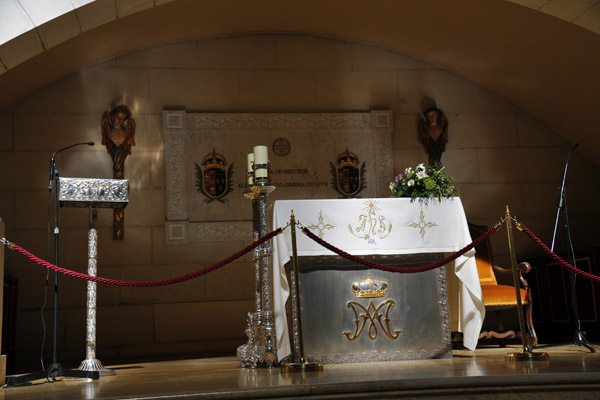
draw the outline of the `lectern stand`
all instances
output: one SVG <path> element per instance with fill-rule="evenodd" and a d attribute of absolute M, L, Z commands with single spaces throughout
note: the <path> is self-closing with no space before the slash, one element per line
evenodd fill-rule
<path fill-rule="evenodd" d="M 97 233 L 96 228 L 98 208 L 124 208 L 128 204 L 129 194 L 129 180 L 112 179 L 66 178 L 59 178 L 59 203 L 61 207 L 68 207 L 89 208 L 88 255 L 88 275 L 96 276 L 97 268 Z M 96 357 L 96 314 L 97 286 L 96 282 L 87 281 L 87 318 L 86 341 L 86 359 L 82 361 L 78 369 L 82 371 L 98 371 L 101 376 L 114 374 L 113 370 L 106 369 Z"/>

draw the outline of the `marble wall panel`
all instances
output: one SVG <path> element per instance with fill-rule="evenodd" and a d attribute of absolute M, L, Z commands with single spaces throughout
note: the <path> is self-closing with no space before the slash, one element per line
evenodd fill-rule
<path fill-rule="evenodd" d="M 391 71 L 318 71 L 316 75 L 316 89 L 317 105 L 322 109 L 344 109 L 348 110 L 361 109 L 372 109 L 383 108 L 388 109 L 395 105 L 398 99 L 395 88 L 396 84 L 396 73 Z"/>
<path fill-rule="evenodd" d="M 381 48 L 359 43 L 352 43 L 351 48 L 351 55 L 352 69 L 357 71 L 362 70 L 376 71 L 381 70 L 417 70 L 417 71 L 438 69 L 433 65 L 425 62 L 405 54 L 400 53 Z"/>
<path fill-rule="evenodd" d="M 99 307 L 97 314 L 97 345 L 101 348 L 104 346 L 114 346 L 141 345 L 154 342 L 153 321 L 153 317 L 154 311 L 152 305 L 134 305 L 130 306 L 108 307 Z M 97 356 L 102 360 L 102 353 L 98 353 Z"/>
<path fill-rule="evenodd" d="M 49 164 L 51 157 L 51 153 L 43 152 L 4 152 L 0 158 L 0 169 L 4 171 L 11 171 L 0 175 L 0 186 L 5 190 L 15 189 L 22 190 L 33 190 L 48 187 L 49 179 Z"/>
<path fill-rule="evenodd" d="M 403 112 L 409 112 L 420 113 L 429 106 L 436 105 L 443 110 L 449 117 L 454 112 L 467 112 L 474 108 L 474 101 L 473 90 L 474 84 L 459 77 L 447 71 L 397 71 L 397 95 L 401 103 Z"/>
<path fill-rule="evenodd" d="M 239 301 L 204 302 L 192 303 L 158 304 L 154 306 L 155 339 L 157 343 L 194 341 L 203 340 L 216 340 L 243 338 L 247 312 L 253 310 L 253 300 Z"/>
<path fill-rule="evenodd" d="M 447 114 L 449 122 L 448 133 L 448 141 L 447 148 L 477 148 L 518 147 L 518 142 L 515 115 L 510 113 L 462 113 L 460 114 Z"/>
<path fill-rule="evenodd" d="M 7 113 L 0 113 L 0 151 L 10 150 L 13 149 L 14 143 L 13 115 Z"/>
<path fill-rule="evenodd" d="M 19 151 L 47 151 L 52 152 L 75 143 L 92 141 L 96 143 L 96 147 L 82 146 L 68 150 L 69 152 L 86 151 L 93 151 L 100 147 L 101 135 L 100 127 L 101 115 L 86 114 L 74 115 L 47 113 L 41 114 L 16 114 L 14 123 L 15 131 L 15 149 Z"/>
<path fill-rule="evenodd" d="M 188 41 L 165 45 L 127 54 L 117 58 L 117 66 L 120 68 L 141 68 L 164 69 L 191 69 L 196 67 L 196 43 Z"/>
<path fill-rule="evenodd" d="M 271 70 L 275 68 L 275 43 L 277 38 L 271 35 L 264 35 L 259 34 L 244 36 L 217 38 L 210 40 L 199 40 L 196 42 L 197 48 L 197 62 L 198 68 L 205 70 L 232 70 L 236 71 L 253 70 Z"/>
<path fill-rule="evenodd" d="M 316 72 L 308 71 L 244 71 L 239 73 L 239 107 L 245 110 L 263 112 L 283 112 L 298 109 L 314 109 L 317 104 L 316 88 Z"/>
<path fill-rule="evenodd" d="M 524 147 L 563 147 L 567 145 L 565 140 L 547 126 L 532 116 L 520 113 L 517 117 L 517 130 L 519 146 Z"/>
<path fill-rule="evenodd" d="M 547 149 L 534 149 L 530 150 L 516 149 L 506 149 L 497 148 L 493 149 L 481 149 L 479 152 L 479 169 L 481 182 L 509 183 L 510 182 L 556 182 L 557 178 L 562 176 L 563 167 L 562 163 L 549 163 L 548 160 L 557 159 L 561 159 L 564 154 L 564 150 L 551 148 Z"/>
<path fill-rule="evenodd" d="M 276 68 L 283 70 L 347 70 L 351 69 L 351 46 L 350 42 L 344 41 L 303 36 L 281 35 L 276 38 Z"/>

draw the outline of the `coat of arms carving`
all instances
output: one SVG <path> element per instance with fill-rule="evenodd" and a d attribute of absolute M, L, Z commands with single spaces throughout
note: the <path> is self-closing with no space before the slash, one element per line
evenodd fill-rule
<path fill-rule="evenodd" d="M 358 158 L 354 153 L 352 153 L 347 150 L 338 156 L 335 164 L 331 163 L 330 164 L 332 179 L 331 183 L 334 190 L 341 194 L 343 198 L 349 198 L 356 197 L 366 186 L 366 164 L 364 161 L 361 165 Z"/>
<path fill-rule="evenodd" d="M 233 190 L 233 183 L 232 179 L 233 173 L 233 163 L 227 167 L 227 163 L 225 157 L 217 153 L 213 148 L 213 152 L 206 155 L 203 160 L 202 167 L 195 163 L 196 173 L 196 186 L 198 191 L 208 198 L 207 204 L 215 200 L 224 203 L 223 198 Z"/>

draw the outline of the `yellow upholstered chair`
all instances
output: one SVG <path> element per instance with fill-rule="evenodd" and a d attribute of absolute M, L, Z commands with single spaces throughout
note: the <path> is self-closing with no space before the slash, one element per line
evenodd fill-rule
<path fill-rule="evenodd" d="M 503 274 L 508 274 L 512 277 L 512 268 L 504 268 L 493 265 L 493 259 L 489 238 L 476 248 L 476 260 L 482 292 L 484 305 L 487 311 L 494 311 L 496 316 L 497 326 L 496 331 L 482 331 L 478 339 L 497 339 L 501 347 L 505 346 L 504 340 L 515 338 L 517 335 L 514 330 L 504 331 L 501 310 L 509 308 L 517 308 L 517 303 L 516 292 L 514 286 L 504 285 L 499 285 L 496 278 L 496 273 Z M 531 267 L 529 263 L 523 262 L 518 264 L 520 284 L 521 285 L 520 292 L 523 309 L 528 332 L 531 339 L 529 343 L 533 346 L 537 345 L 537 337 L 533 326 L 532 317 L 532 300 L 531 291 L 528 283 L 525 279 L 522 274 L 530 271 Z M 475 225 L 469 223 L 469 229 L 473 240 L 477 238 L 487 231 L 487 227 Z"/>

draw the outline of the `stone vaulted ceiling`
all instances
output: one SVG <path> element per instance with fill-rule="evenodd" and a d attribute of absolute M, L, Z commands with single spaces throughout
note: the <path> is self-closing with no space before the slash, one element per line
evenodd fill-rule
<path fill-rule="evenodd" d="M 572 144 L 579 143 L 581 152 L 600 167 L 600 130 L 594 123 L 600 108 L 600 0 L 370 0 L 307 0 L 291 2 L 278 0 L 38 0 L 4 0 L 0 6 L 0 72 L 0 110 L 26 95 L 91 63 L 139 49 L 176 41 L 226 35 L 265 32 L 303 33 L 363 42 L 409 54 L 454 72 L 483 86 L 521 107 L 551 127 Z"/>

